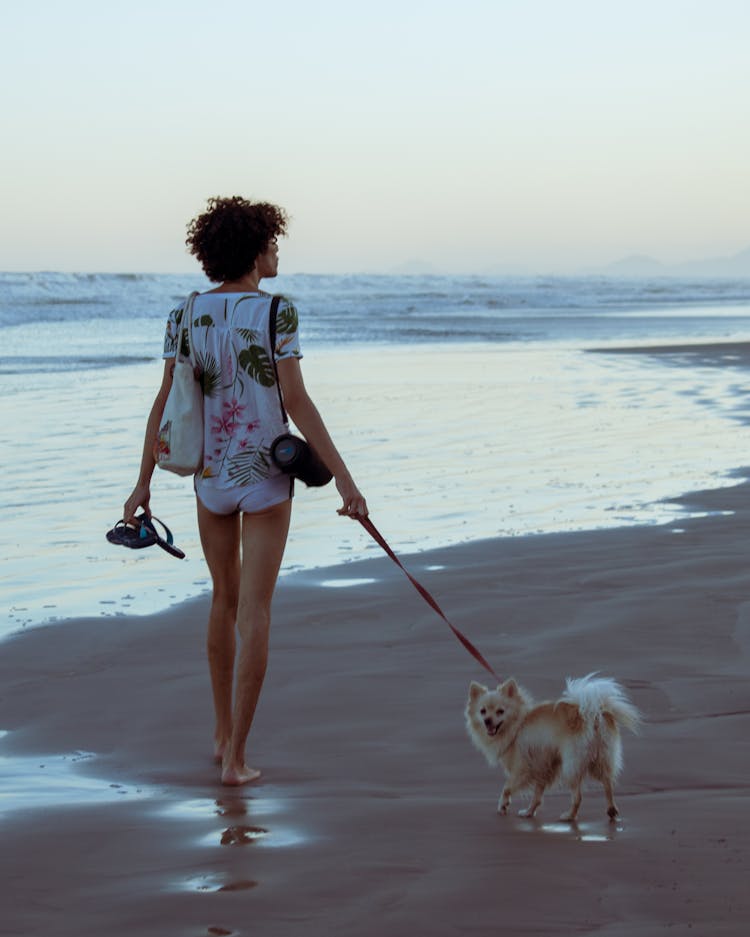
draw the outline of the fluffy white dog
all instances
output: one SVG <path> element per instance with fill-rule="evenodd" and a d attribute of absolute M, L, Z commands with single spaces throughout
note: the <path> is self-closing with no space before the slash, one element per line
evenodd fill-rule
<path fill-rule="evenodd" d="M 565 692 L 558 701 L 534 704 L 529 694 L 511 678 L 492 690 L 472 681 L 466 708 L 466 725 L 471 740 L 492 766 L 500 763 L 506 772 L 506 781 L 498 807 L 500 814 L 506 814 L 513 794 L 528 788 L 533 789 L 531 803 L 519 815 L 532 818 L 542 802 L 545 790 L 556 783 L 571 790 L 570 808 L 560 819 L 575 821 L 580 806 L 582 785 L 587 776 L 602 782 L 607 799 L 607 815 L 613 820 L 619 815 L 614 799 L 614 782 L 622 766 L 621 727 L 637 732 L 641 720 L 639 712 L 628 700 L 623 690 L 614 680 L 590 674 L 580 679 L 567 679 Z"/>

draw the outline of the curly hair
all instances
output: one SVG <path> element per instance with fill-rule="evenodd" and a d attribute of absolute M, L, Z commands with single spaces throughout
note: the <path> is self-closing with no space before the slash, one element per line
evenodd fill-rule
<path fill-rule="evenodd" d="M 288 219 L 287 213 L 281 207 L 265 202 L 251 202 L 239 196 L 209 198 L 206 211 L 193 219 L 188 226 L 186 242 L 190 252 L 198 259 L 207 277 L 213 282 L 233 281 L 241 278 L 253 270 L 257 257 L 266 251 L 271 241 L 276 237 L 286 234 Z"/>

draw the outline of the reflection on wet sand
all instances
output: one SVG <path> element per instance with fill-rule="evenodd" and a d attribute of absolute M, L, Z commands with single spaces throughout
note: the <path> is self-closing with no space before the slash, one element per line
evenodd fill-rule
<path fill-rule="evenodd" d="M 374 584 L 377 580 L 370 578 L 338 578 L 334 579 L 320 580 L 320 586 L 327 588 L 344 588 L 370 584 Z"/>
<path fill-rule="evenodd" d="M 288 808 L 288 802 L 280 798 L 247 796 L 242 793 L 235 796 L 224 796 L 219 799 L 195 798 L 165 805 L 159 812 L 168 817 L 189 822 L 222 820 L 219 824 L 211 823 L 212 829 L 200 836 L 198 841 L 202 846 L 215 847 L 289 847 L 302 845 L 310 841 L 310 836 L 286 825 L 278 825 L 275 821 L 269 824 L 266 818 L 280 815 Z M 219 892 L 243 890 L 258 886 L 254 880 L 227 881 L 226 877 L 209 873 L 199 873 L 174 884 L 178 891 Z"/>
<path fill-rule="evenodd" d="M 198 874 L 189 878 L 176 883 L 176 890 L 183 891 L 205 893 L 213 893 L 246 891 L 257 887 L 258 883 L 248 879 L 227 882 L 223 877 L 217 874 Z"/>
<path fill-rule="evenodd" d="M 249 814 L 266 817 L 272 815 L 277 815 L 285 810 L 285 802 L 279 798 L 246 796 L 238 795 L 233 797 L 225 796 L 220 799 L 206 798 L 197 798 L 179 801 L 167 805 L 159 812 L 166 816 L 178 819 L 210 819 L 216 816 L 225 817 L 243 817 Z"/>
<path fill-rule="evenodd" d="M 519 828 L 525 832 L 533 832 L 559 836 L 585 843 L 613 841 L 618 834 L 623 832 L 624 828 L 621 824 L 604 821 L 600 823 L 585 823 L 562 821 L 545 823 L 532 819 L 520 821 Z"/>
<path fill-rule="evenodd" d="M 230 827 L 224 830 L 221 835 L 221 845 L 244 845 L 258 842 L 260 839 L 268 835 L 268 830 L 259 827 L 238 825 Z"/>
<path fill-rule="evenodd" d="M 79 772 L 76 767 L 80 763 L 93 761 L 96 756 L 89 752 L 77 751 L 68 754 L 0 757 L 0 815 L 10 815 L 20 810 L 61 807 L 89 806 L 93 804 L 112 802 L 122 798 L 144 798 L 152 793 L 141 786 L 135 787 L 105 779 L 90 777 Z M 0 738 L 7 736 L 8 732 L 0 732 Z"/>
<path fill-rule="evenodd" d="M 285 808 L 284 802 L 277 799 L 239 796 L 216 799 L 193 799 L 170 805 L 162 812 L 168 816 L 187 820 L 220 818 L 224 821 L 230 819 L 237 821 L 282 813 Z M 304 844 L 310 838 L 295 830 L 274 825 L 272 829 L 249 822 L 234 822 L 228 826 L 222 825 L 201 837 L 200 844 L 211 847 L 220 846 L 238 847 L 249 846 L 294 846 Z M 258 882 L 250 879 L 227 880 L 225 875 L 210 873 L 200 873 L 175 883 L 176 890 L 209 893 L 243 891 L 257 887 Z"/>

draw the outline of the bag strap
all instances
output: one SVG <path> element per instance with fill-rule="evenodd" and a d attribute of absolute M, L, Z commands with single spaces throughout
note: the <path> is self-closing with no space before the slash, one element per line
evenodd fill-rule
<path fill-rule="evenodd" d="M 279 306 L 281 300 L 281 296 L 275 295 L 272 299 L 270 307 L 269 318 L 269 326 L 268 326 L 270 342 L 271 360 L 273 365 L 277 391 L 283 421 L 285 425 L 288 423 L 288 417 L 284 405 L 280 385 L 275 355 L 276 335 L 276 319 Z"/>
<path fill-rule="evenodd" d="M 189 355 L 187 360 L 193 360 L 192 321 L 194 300 L 199 295 L 199 291 L 193 291 L 188 297 L 184 306 L 180 329 L 178 336 L 176 360 L 179 360 L 182 354 L 182 348 L 183 332 L 187 327 L 188 333 Z"/>

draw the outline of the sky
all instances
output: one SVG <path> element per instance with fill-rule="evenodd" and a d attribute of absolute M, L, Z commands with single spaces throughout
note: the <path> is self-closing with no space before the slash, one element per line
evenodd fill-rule
<path fill-rule="evenodd" d="M 0 148 L 0 270 L 187 272 L 198 269 L 184 247 L 185 227 L 210 196 L 236 194 L 282 204 L 293 220 L 280 252 L 283 272 L 352 273 L 426 269 L 438 272 L 581 272 L 638 252 L 669 263 L 736 254 L 750 246 L 750 4 L 745 0 L 450 0 L 380 0 L 376 3 L 230 0 L 133 0 L 129 3 L 40 0 L 4 5 L 2 20 L 3 133 Z"/>

